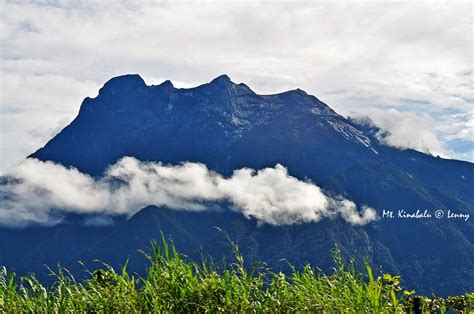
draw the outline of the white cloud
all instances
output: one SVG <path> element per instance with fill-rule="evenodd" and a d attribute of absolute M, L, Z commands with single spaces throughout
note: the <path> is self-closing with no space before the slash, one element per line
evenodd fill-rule
<path fill-rule="evenodd" d="M 147 205 L 155 205 L 184 210 L 205 210 L 207 202 L 229 202 L 234 210 L 261 223 L 284 225 L 318 221 L 324 218 L 341 217 L 349 223 L 355 225 L 362 225 L 377 219 L 374 209 L 364 206 L 360 212 L 352 201 L 345 199 L 335 199 L 328 196 L 316 185 L 308 181 L 301 181 L 289 175 L 285 167 L 278 165 L 274 168 L 265 168 L 258 171 L 246 168 L 235 170 L 232 176 L 227 178 L 210 170 L 203 164 L 186 162 L 179 165 L 166 165 L 159 163 L 145 162 L 129 157 L 124 157 L 108 169 L 103 178 L 95 179 L 74 169 L 50 162 L 43 162 L 36 159 L 27 159 L 11 171 L 0 187 L 0 225 L 9 226 L 20 226 L 33 223 L 46 224 L 55 224 L 61 220 L 61 213 L 73 212 L 93 215 L 90 224 L 105 223 L 98 215 L 111 215 L 122 214 L 131 215 Z"/>
<path fill-rule="evenodd" d="M 474 128 L 472 114 L 462 115 L 457 114 L 453 115 L 447 115 L 442 118 L 443 123 L 439 124 L 428 114 L 419 114 L 415 112 L 407 111 L 400 111 L 394 108 L 386 109 L 366 108 L 358 112 L 353 112 L 351 117 L 362 123 L 369 123 L 380 128 L 376 135 L 380 142 L 390 146 L 402 149 L 413 149 L 430 154 L 446 158 L 461 159 L 472 161 L 473 158 L 472 154 L 473 150 L 466 152 L 457 152 L 449 148 L 446 143 L 454 139 L 460 141 L 465 141 L 470 144 L 474 138 Z"/>
<path fill-rule="evenodd" d="M 388 145 L 402 149 L 410 148 L 434 155 L 439 155 L 442 157 L 447 157 L 445 149 L 442 144 L 438 139 L 434 131 L 433 121 L 428 116 L 420 116 L 413 112 L 401 112 L 393 108 L 385 110 L 371 108 L 364 111 L 376 125 L 382 129 L 376 135 L 381 142 Z M 354 118 L 359 119 L 364 118 L 364 116 L 355 115 Z"/>
<path fill-rule="evenodd" d="M 458 114 L 448 115 L 443 118 L 443 123 L 437 126 L 437 129 L 444 134 L 448 140 L 459 139 L 459 140 L 474 141 L 474 109 L 465 114 Z"/>
<path fill-rule="evenodd" d="M 166 79 L 188 86 L 205 82 L 222 73 L 227 73 L 237 82 L 243 81 L 260 93 L 271 93 L 299 87 L 325 101 L 343 114 L 369 107 L 379 109 L 389 106 L 401 111 L 409 100 L 414 100 L 409 111 L 429 115 L 436 125 L 445 124 L 443 110 L 448 109 L 459 115 L 467 115 L 473 109 L 472 63 L 472 34 L 473 28 L 472 3 L 448 2 L 276 2 L 140 2 L 117 1 L 104 3 L 91 1 L 10 2 L 2 1 L 0 5 L 1 96 L 1 169 L 22 158 L 43 143 L 28 134 L 55 127 L 62 121 L 69 121 L 77 112 L 82 99 L 96 94 L 101 85 L 111 77 L 127 73 L 140 73 L 149 84 Z M 454 117 L 455 122 L 465 126 L 465 119 Z M 437 140 L 444 141 L 445 134 L 441 133 Z"/>

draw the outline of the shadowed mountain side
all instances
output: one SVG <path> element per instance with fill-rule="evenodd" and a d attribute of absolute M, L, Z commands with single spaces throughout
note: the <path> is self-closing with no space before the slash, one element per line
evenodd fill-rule
<path fill-rule="evenodd" d="M 73 122 L 31 156 L 45 161 L 51 160 L 97 177 L 101 176 L 106 168 L 124 156 L 131 156 L 144 161 L 157 161 L 173 164 L 188 161 L 205 163 L 210 169 L 226 175 L 243 167 L 259 169 L 280 163 L 288 168 L 289 174 L 301 180 L 311 180 L 330 195 L 346 197 L 360 205 L 369 205 L 378 211 L 380 220 L 363 227 L 354 227 L 340 220 L 324 220 L 317 223 L 278 227 L 258 224 L 235 213 L 213 210 L 197 213 L 145 209 L 130 219 L 109 227 L 86 227 L 78 225 L 60 225 L 50 229 L 37 227 L 21 230 L 1 230 L 4 240 L 0 245 L 0 264 L 29 270 L 32 262 L 61 260 L 77 258 L 101 258 L 119 263 L 121 259 L 149 243 L 150 239 L 159 237 L 159 230 L 172 235 L 179 249 L 196 257 L 201 250 L 219 258 L 225 252 L 221 244 L 223 239 L 212 226 L 220 226 L 239 242 L 249 261 L 260 259 L 279 266 L 281 257 L 299 264 L 309 262 L 327 267 L 330 260 L 330 250 L 336 242 L 347 255 L 365 256 L 388 271 L 400 272 L 404 279 L 421 292 L 451 294 L 466 292 L 474 282 L 474 232 L 472 220 L 409 220 L 380 218 L 383 210 L 453 210 L 474 215 L 474 167 L 472 163 L 435 157 L 412 150 L 401 150 L 383 145 L 375 138 L 376 129 L 359 125 L 341 116 L 315 97 L 298 90 L 272 95 L 258 95 L 244 84 L 235 84 L 226 76 L 221 76 L 206 84 L 190 89 L 177 89 L 168 81 L 156 86 L 147 86 L 139 75 L 127 75 L 112 79 L 104 85 L 96 98 L 86 98 L 82 103 L 79 114 Z M 32 241 L 40 259 L 29 255 L 27 241 Z"/>

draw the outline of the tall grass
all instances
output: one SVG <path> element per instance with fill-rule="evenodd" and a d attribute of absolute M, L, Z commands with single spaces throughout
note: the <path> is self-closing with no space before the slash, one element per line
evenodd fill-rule
<path fill-rule="evenodd" d="M 48 289 L 32 275 L 16 281 L 14 273 L 9 273 L 4 267 L 0 268 L 0 312 L 15 313 L 21 312 L 38 313 L 103 312 L 135 313 L 140 312 L 208 313 L 225 312 L 231 313 L 264 312 L 276 313 L 287 312 L 330 312 L 359 313 L 446 312 L 449 308 L 455 311 L 467 313 L 472 309 L 474 302 L 474 293 L 446 299 L 414 296 L 414 292 L 405 290 L 400 287 L 399 277 L 387 274 L 375 277 L 371 267 L 366 263 L 366 273 L 362 274 L 357 271 L 353 262 L 344 263 L 339 253 L 335 250 L 334 257 L 336 266 L 330 274 L 325 275 L 308 264 L 300 270 L 294 269 L 289 275 L 273 272 L 260 263 L 247 268 L 237 246 L 231 243 L 235 259 L 233 263 L 217 268 L 211 261 L 193 262 L 188 260 L 164 240 L 159 244 L 153 242 L 151 253 L 147 255 L 150 262 L 144 277 L 127 273 L 127 265 L 118 271 L 106 264 L 99 270 L 88 272 L 88 280 L 76 281 L 72 274 L 59 266 L 57 272 L 50 271 L 55 278 L 54 284 Z"/>

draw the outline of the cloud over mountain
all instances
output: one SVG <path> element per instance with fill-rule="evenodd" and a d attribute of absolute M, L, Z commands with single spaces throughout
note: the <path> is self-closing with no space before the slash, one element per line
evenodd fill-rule
<path fill-rule="evenodd" d="M 349 223 L 355 225 L 362 225 L 374 220 L 376 215 L 373 209 L 364 206 L 360 212 L 352 201 L 345 199 L 335 199 L 327 195 L 316 185 L 308 181 L 302 181 L 289 175 L 285 167 L 278 164 L 274 167 L 257 170 L 246 168 L 235 170 L 232 176 L 226 177 L 208 169 L 204 164 L 187 162 L 177 165 L 166 165 L 161 163 L 143 162 L 131 157 L 124 157 L 115 164 L 109 167 L 102 178 L 94 178 L 73 168 L 67 168 L 62 165 L 30 158 L 21 163 L 4 178 L 0 188 L 0 225 L 11 226 L 19 226 L 33 223 L 46 224 L 57 224 L 64 213 L 111 215 L 121 214 L 132 215 L 146 205 L 166 206 L 170 208 L 200 211 L 206 210 L 208 202 L 222 202 L 229 203 L 232 209 L 260 222 L 275 225 L 284 225 L 319 221 L 324 218 L 333 218 L 339 216 Z"/>

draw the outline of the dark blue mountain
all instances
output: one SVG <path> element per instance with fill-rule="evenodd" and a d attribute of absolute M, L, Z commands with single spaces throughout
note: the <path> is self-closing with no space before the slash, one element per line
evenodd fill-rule
<path fill-rule="evenodd" d="M 30 157 L 57 162 L 100 177 L 106 168 L 124 156 L 132 156 L 141 160 L 158 161 L 175 164 L 184 161 L 203 162 L 211 169 L 227 175 L 241 167 L 262 168 L 280 163 L 287 167 L 290 174 L 301 179 L 310 179 L 331 194 L 344 196 L 361 205 L 366 204 L 381 212 L 385 209 L 434 210 L 439 209 L 474 214 L 474 165 L 468 162 L 443 159 L 412 150 L 401 150 L 383 145 L 375 138 L 376 129 L 358 124 L 339 115 L 318 99 L 299 89 L 273 95 L 258 95 L 244 84 L 235 84 L 226 76 L 220 76 L 209 83 L 190 89 L 177 89 L 168 81 L 156 86 L 147 86 L 139 75 L 126 75 L 111 79 L 100 91 L 98 97 L 85 99 L 75 120 Z M 262 258 L 275 268 L 283 269 L 288 265 L 280 262 L 283 257 L 297 265 L 309 262 L 330 269 L 330 252 L 336 243 L 346 255 L 364 257 L 388 271 L 401 274 L 409 286 L 426 293 L 450 294 L 463 292 L 474 287 L 474 225 L 471 221 L 382 219 L 363 227 L 354 227 L 338 219 L 293 226 L 258 226 L 256 222 L 227 210 L 194 213 L 175 211 L 164 208 L 147 207 L 129 219 L 108 227 L 89 227 L 73 222 L 49 228 L 37 227 L 20 230 L 0 230 L 0 237 L 10 240 L 0 242 L 0 263 L 17 268 L 20 272 L 33 271 L 40 261 L 51 263 L 100 258 L 110 262 L 123 262 L 128 255 L 138 270 L 141 260 L 135 252 L 159 236 L 160 229 L 172 236 L 177 246 L 191 256 L 198 257 L 203 252 L 219 258 L 224 254 L 223 238 L 212 226 L 219 226 L 237 240 L 250 261 Z"/>

